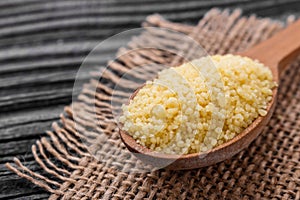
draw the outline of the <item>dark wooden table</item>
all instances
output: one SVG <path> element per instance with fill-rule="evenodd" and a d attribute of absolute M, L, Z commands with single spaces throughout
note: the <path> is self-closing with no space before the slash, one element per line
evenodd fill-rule
<path fill-rule="evenodd" d="M 59 115 L 62 111 L 64 106 L 71 103 L 73 87 L 76 72 L 84 58 L 99 42 L 108 37 L 125 30 L 138 27 L 148 14 L 159 13 L 169 20 L 186 23 L 195 24 L 203 15 L 206 11 L 213 7 L 228 8 L 243 8 L 245 16 L 254 13 L 260 16 L 283 20 L 290 14 L 300 15 L 300 0 L 236 0 L 214 1 L 208 0 L 204 1 L 190 0 L 183 1 L 175 0 L 104 0 L 100 1 L 90 0 L 29 0 L 25 1 L 19 0 L 0 0 L 0 7 L 0 199 L 45 199 L 50 195 L 43 190 L 24 180 L 5 168 L 4 164 L 11 161 L 16 156 L 26 163 L 32 169 L 36 168 L 30 151 L 31 145 L 44 134 L 44 131 L 50 128 L 52 122 L 59 119 Z M 116 52 L 118 45 L 113 44 L 108 46 L 98 64 L 105 65 L 106 61 Z M 84 83 L 88 77 L 82 74 L 78 79 Z M 80 92 L 80 87 L 74 87 L 75 93 Z"/>

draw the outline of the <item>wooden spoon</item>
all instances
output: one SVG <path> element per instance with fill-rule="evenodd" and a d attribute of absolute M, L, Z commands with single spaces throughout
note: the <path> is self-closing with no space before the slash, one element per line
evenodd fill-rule
<path fill-rule="evenodd" d="M 273 97 L 267 108 L 267 115 L 263 117 L 259 117 L 248 127 L 234 138 L 204 153 L 197 153 L 182 155 L 172 155 L 155 152 L 139 144 L 126 132 L 120 129 L 119 133 L 123 141 L 129 150 L 135 154 L 141 160 L 148 164 L 159 167 L 164 167 L 175 170 L 192 169 L 211 165 L 229 158 L 236 154 L 249 145 L 262 131 L 269 121 L 271 117 L 275 107 L 277 95 L 277 87 L 273 91 Z M 276 34 L 272 37 L 245 51 L 237 54 L 237 55 L 246 56 L 258 60 L 265 65 L 269 67 L 272 72 L 274 81 L 279 83 L 279 77 L 280 73 L 286 65 L 296 58 L 296 56 L 300 54 L 300 19 L 294 23 L 290 25 L 285 29 Z M 138 90 L 131 96 L 131 100 L 135 96 Z"/>

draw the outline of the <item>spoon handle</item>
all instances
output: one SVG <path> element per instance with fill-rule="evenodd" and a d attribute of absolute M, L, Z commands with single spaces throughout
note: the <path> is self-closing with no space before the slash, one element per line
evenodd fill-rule
<path fill-rule="evenodd" d="M 293 23 L 286 28 L 276 34 L 270 38 L 264 41 L 244 52 L 241 54 L 251 58 L 256 59 L 263 63 L 267 66 L 274 70 L 279 70 L 279 74 L 283 69 L 286 66 L 300 54 L 300 20 Z"/>

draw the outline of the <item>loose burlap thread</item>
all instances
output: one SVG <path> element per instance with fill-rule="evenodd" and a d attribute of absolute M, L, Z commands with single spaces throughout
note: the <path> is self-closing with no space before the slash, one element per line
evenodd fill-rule
<path fill-rule="evenodd" d="M 296 61 L 283 72 L 279 89 L 277 108 L 271 120 L 260 136 L 247 148 L 229 160 L 204 168 L 185 171 L 170 171 L 162 169 L 147 173 L 133 174 L 114 169 L 108 162 L 101 162 L 94 158 L 88 151 L 82 140 L 93 134 L 99 135 L 99 133 L 108 135 L 109 139 L 104 141 L 99 140 L 99 153 L 104 157 L 108 155 L 123 154 L 128 157 L 130 164 L 121 168 L 133 168 L 138 161 L 127 152 L 119 137 L 117 127 L 111 119 L 113 115 L 106 110 L 112 108 L 104 101 L 112 96 L 113 90 L 110 84 L 102 84 L 98 79 L 99 73 L 94 73 L 94 78 L 84 87 L 77 101 L 66 107 L 59 123 L 54 122 L 52 131 L 47 131 L 47 137 L 43 137 L 32 146 L 32 152 L 37 163 L 43 171 L 38 173 L 31 170 L 18 159 L 14 158 L 14 163 L 8 163 L 7 167 L 22 177 L 52 193 L 49 199 L 192 199 L 300 199 L 300 66 L 300 62 Z M 199 42 L 210 54 L 221 54 L 238 52 L 248 48 L 266 39 L 281 29 L 283 24 L 267 19 L 262 19 L 254 16 L 242 17 L 240 9 L 232 12 L 212 9 L 199 22 L 195 27 L 187 25 L 169 22 L 158 15 L 149 16 L 143 25 L 166 28 L 189 35 Z M 137 51 L 118 58 L 121 62 L 113 62 L 109 64 L 109 70 L 101 75 L 109 81 L 114 82 L 120 77 L 120 72 L 126 72 L 132 68 L 149 62 L 166 63 L 177 65 L 182 61 L 173 55 L 163 56 L 154 50 L 149 52 Z M 175 42 L 162 32 L 149 31 L 133 39 L 126 47 L 120 49 L 119 53 L 141 46 L 149 41 L 158 43 L 162 41 L 161 45 L 171 44 L 180 48 L 180 44 Z M 100 124 L 93 124 L 92 114 L 93 110 L 92 105 L 96 105 L 96 112 Z M 79 118 L 76 122 L 80 125 L 75 128 L 74 115 L 75 111 Z M 105 158 L 114 162 L 119 162 L 111 158 Z M 92 127 L 93 132 L 89 130 L 85 127 Z M 96 93 L 93 93 L 93 88 L 97 88 Z"/>

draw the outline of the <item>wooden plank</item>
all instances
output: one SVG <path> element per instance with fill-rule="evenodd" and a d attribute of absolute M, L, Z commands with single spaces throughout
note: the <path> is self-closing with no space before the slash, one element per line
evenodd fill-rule
<path fill-rule="evenodd" d="M 63 19 L 55 21 L 41 22 L 25 24 L 21 24 L 17 26 L 4 27 L 0 29 L 0 37 L 15 35 L 29 34 L 56 29 L 70 29 L 76 27 L 81 27 L 83 28 L 87 26 L 92 27 L 98 26 L 99 27 L 111 27 L 137 25 L 145 18 L 145 15 L 141 15 L 139 16 L 126 16 L 104 17 L 84 17 L 76 19 L 72 18 L 68 19 Z"/>
<path fill-rule="evenodd" d="M 44 192 L 43 190 L 40 190 L 40 193 L 39 190 L 38 190 L 31 193 L 21 193 L 17 196 L 13 197 L 10 197 L 11 200 L 29 200 L 27 199 L 34 200 L 47 200 L 49 198 L 49 194 Z"/>
<path fill-rule="evenodd" d="M 18 141 L 18 140 L 6 142 L 1 143 L 0 148 L 0 159 L 1 161 L 4 156 L 13 156 L 20 155 L 28 153 L 31 153 L 31 145 L 34 144 L 39 137 L 40 136 L 36 136 L 29 139 L 23 140 Z"/>
<path fill-rule="evenodd" d="M 36 199 L 40 199 L 38 197 L 45 198 L 50 195 L 44 190 L 36 186 L 27 180 L 21 179 L 16 175 L 14 173 L 13 175 L 5 176 L 1 176 L 0 183 L 0 191 L 1 191 L 0 195 L 0 199 L 6 199 L 10 198 L 19 199 L 21 198 L 26 199 L 31 199 L 32 197 Z M 14 188 L 18 188 L 14 190 L 11 189 Z"/>
<path fill-rule="evenodd" d="M 52 121 L 59 119 L 59 115 L 63 109 L 64 105 L 56 105 L 52 106 L 48 106 L 43 108 L 32 108 L 29 110 L 20 110 L 15 112 L 3 113 L 0 114 L 0 141 L 4 133 L 2 129 L 13 128 L 16 126 L 20 126 L 33 123 Z"/>
<path fill-rule="evenodd" d="M 1 73 L 0 76 L 3 74 L 8 73 L 22 71 L 24 72 L 38 69 L 42 70 L 43 69 L 50 69 L 57 70 L 60 68 L 71 69 L 75 68 L 77 69 L 81 64 L 86 56 L 77 56 L 75 57 L 71 55 L 67 55 L 69 56 L 65 56 L 62 58 L 55 58 L 51 57 L 47 59 L 39 59 L 33 62 L 31 61 L 25 61 L 17 63 L 14 63 L 14 62 L 1 65 L 0 69 Z"/>
<path fill-rule="evenodd" d="M 9 7 L 22 5 L 24 4 L 24 0 L 3 0 L 1 1 L 0 2 L 0 6 L 6 8 L 4 7 Z M 43 0 L 27 0 L 26 3 L 28 4 L 36 2 L 40 2 Z"/>
<path fill-rule="evenodd" d="M 129 27 L 120 27 L 110 28 L 98 27 L 92 26 L 88 27 L 77 27 L 70 29 L 53 30 L 49 30 L 46 32 L 40 32 L 32 33 L 28 35 L 23 34 L 14 36 L 15 35 L 9 35 L 8 37 L 4 37 L 0 38 L 0 47 L 3 48 L 12 46 L 12 45 L 20 47 L 24 46 L 28 47 L 28 43 L 33 46 L 37 46 L 41 44 L 54 44 L 65 43 L 69 41 L 89 41 L 94 40 L 100 41 L 108 36 L 116 34 L 128 29 Z"/>
<path fill-rule="evenodd" d="M 68 104 L 71 102 L 71 98 L 74 90 L 71 88 L 66 89 L 47 91 L 40 91 L 34 92 L 36 91 L 29 92 L 26 94 L 19 94 L 11 95 L 8 100 L 4 97 L 0 97 L 0 111 L 16 110 L 21 109 L 33 107 L 35 107 L 35 108 L 49 105 Z M 75 90 L 75 94 L 77 94 L 80 92 Z"/>
<path fill-rule="evenodd" d="M 58 57 L 59 55 L 72 54 L 78 54 L 82 53 L 86 54 L 89 52 L 98 45 L 101 41 L 97 40 L 95 41 L 83 42 L 81 41 L 69 43 L 53 44 L 46 45 L 44 46 L 42 45 L 26 47 L 21 47 L 23 48 L 18 47 L 6 49 L 1 49 L 0 54 L 0 61 L 3 61 L 13 59 L 28 57 L 30 58 L 32 57 L 41 59 L 45 57 L 39 57 L 42 56 L 48 55 L 46 56 L 54 55 Z M 129 39 L 127 38 L 123 39 L 118 38 L 115 40 L 111 41 L 111 46 L 103 46 L 103 53 L 105 52 L 109 52 L 111 53 L 113 49 L 114 50 L 120 47 L 120 44 L 124 44 Z"/>
<path fill-rule="evenodd" d="M 59 119 L 56 117 L 51 119 L 50 119 L 43 121 L 43 120 L 32 122 L 32 121 L 28 124 L 22 124 L 13 126 L 8 128 L 2 129 L 1 132 L 0 138 L 1 142 L 6 142 L 10 140 L 18 140 L 22 138 L 26 139 L 31 138 L 38 138 L 38 136 L 42 136 L 45 131 L 45 130 L 49 130 L 53 121 Z M 4 149 L 1 149 L 5 152 L 8 152 Z"/>
<path fill-rule="evenodd" d="M 63 10 L 67 13 L 69 9 L 78 11 L 79 16 L 86 9 L 90 9 L 93 14 L 93 8 L 98 8 L 97 13 L 99 12 L 104 15 L 123 14 L 129 15 L 136 12 L 137 13 L 147 14 L 155 12 L 159 12 L 162 13 L 167 11 L 174 12 L 174 13 L 179 11 L 201 9 L 215 7 L 226 7 L 234 5 L 243 8 L 247 8 L 247 6 L 252 5 L 258 7 L 257 4 L 259 4 L 259 6 L 264 8 L 271 5 L 277 5 L 296 2 L 296 0 L 288 0 L 284 1 L 268 0 L 263 1 L 253 0 L 234 0 L 220 1 L 216 0 L 204 1 L 189 0 L 185 1 L 161 1 L 157 0 L 145 1 L 145 0 L 136 2 L 132 0 L 128 1 L 120 0 L 116 1 L 57 1 L 39 2 L 31 4 L 26 5 L 21 7 L 15 7 L 4 9 L 0 16 L 18 15 L 20 14 L 24 15 L 28 13 L 33 13 L 44 12 L 48 10 L 53 10 L 58 11 Z M 77 10 L 78 6 L 80 9 Z"/>
<path fill-rule="evenodd" d="M 4 88 L 8 88 L 18 86 L 18 85 L 27 86 L 27 85 L 32 86 L 32 83 L 35 83 L 36 85 L 41 84 L 52 84 L 64 82 L 73 81 L 75 78 L 77 72 L 76 68 L 75 70 L 73 69 L 74 70 L 60 71 L 48 71 L 48 70 L 45 72 L 35 71 L 28 73 L 28 75 L 24 76 L 24 74 L 18 74 L 14 77 L 7 76 L 0 79 L 0 89 Z M 86 79 L 90 77 L 89 74 L 80 74 L 81 76 L 77 79 Z"/>

